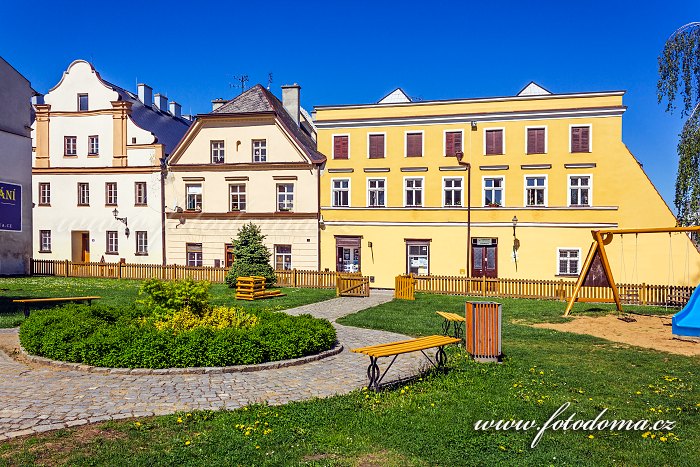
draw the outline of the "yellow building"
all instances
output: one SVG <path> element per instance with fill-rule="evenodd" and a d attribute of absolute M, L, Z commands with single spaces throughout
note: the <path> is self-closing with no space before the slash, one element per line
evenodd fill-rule
<path fill-rule="evenodd" d="M 406 273 L 540 279 L 570 278 L 577 275 L 592 240 L 591 229 L 669 227 L 676 225 L 675 217 L 622 140 L 623 91 L 553 94 L 532 82 L 515 96 L 434 101 L 413 101 L 399 88 L 375 104 L 323 106 L 315 107 L 315 123 L 318 130 L 318 150 L 329 157 L 321 177 L 321 268 L 344 271 L 359 271 L 372 277 L 374 287 L 393 287 L 395 275 Z M 616 236 L 607 249 L 616 282 L 629 283 L 696 285 L 700 279 L 700 254 L 684 233 Z M 468 203 L 471 207 L 471 220 L 468 224 Z M 455 155 L 463 154 L 461 165 Z"/>

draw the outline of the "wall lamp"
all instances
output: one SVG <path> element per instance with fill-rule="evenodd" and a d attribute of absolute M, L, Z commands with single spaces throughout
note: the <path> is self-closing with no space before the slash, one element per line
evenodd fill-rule
<path fill-rule="evenodd" d="M 512 220 L 513 232 L 513 236 L 516 237 L 516 228 L 518 221 L 517 216 L 514 216 Z"/>
<path fill-rule="evenodd" d="M 129 231 L 127 217 L 123 217 L 123 218 L 118 217 L 119 212 L 117 208 L 115 208 L 112 212 L 114 216 L 115 219 L 125 224 L 125 234 L 127 238 L 128 238 L 130 234 L 130 229 Z"/>
<path fill-rule="evenodd" d="M 475 121 L 471 121 L 471 129 L 472 131 L 476 131 L 477 129 L 477 122 Z"/>

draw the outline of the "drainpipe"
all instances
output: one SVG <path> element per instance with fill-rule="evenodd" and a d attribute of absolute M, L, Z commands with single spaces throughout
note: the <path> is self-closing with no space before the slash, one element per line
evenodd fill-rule
<path fill-rule="evenodd" d="M 160 196 L 161 224 L 162 257 L 162 264 L 164 267 L 167 263 L 166 258 L 166 227 L 165 223 L 166 219 L 165 208 L 165 179 L 167 176 L 167 166 L 166 162 L 167 157 L 161 160 Z"/>

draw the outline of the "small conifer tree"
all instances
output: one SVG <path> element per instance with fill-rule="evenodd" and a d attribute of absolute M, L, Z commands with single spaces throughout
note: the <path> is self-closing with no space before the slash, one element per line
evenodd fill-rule
<path fill-rule="evenodd" d="M 227 274 L 226 279 L 226 283 L 231 287 L 235 287 L 238 277 L 255 276 L 260 276 L 265 277 L 267 286 L 273 285 L 276 281 L 274 270 L 270 263 L 270 259 L 271 253 L 263 243 L 265 236 L 262 235 L 260 227 L 252 223 L 243 226 L 239 229 L 237 237 L 233 241 L 233 246 L 234 262 Z"/>

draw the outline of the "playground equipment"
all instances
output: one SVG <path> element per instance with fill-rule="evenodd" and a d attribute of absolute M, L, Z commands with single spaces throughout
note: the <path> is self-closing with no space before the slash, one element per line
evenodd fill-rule
<path fill-rule="evenodd" d="M 682 310 L 673 316 L 672 321 L 672 332 L 674 335 L 687 337 L 700 338 L 700 286 L 696 288 L 687 304 Z"/>
<path fill-rule="evenodd" d="M 690 232 L 700 232 L 700 226 L 686 227 L 657 228 L 635 229 L 592 230 L 593 241 L 576 283 L 573 293 L 568 302 L 564 316 L 568 316 L 575 302 L 606 302 L 615 303 L 618 311 L 622 311 L 620 295 L 613 276 L 605 249 L 605 245 L 610 243 L 614 235 L 657 233 Z M 602 287 L 611 287 L 613 295 L 613 299 L 594 298 L 596 299 L 580 298 L 579 294 L 583 286 Z M 671 267 L 668 274 L 672 274 Z M 635 269 L 636 267 L 636 256 L 635 258 Z"/>

